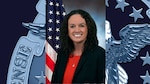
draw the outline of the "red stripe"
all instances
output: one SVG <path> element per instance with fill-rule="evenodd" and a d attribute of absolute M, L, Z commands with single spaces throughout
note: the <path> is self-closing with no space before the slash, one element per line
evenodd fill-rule
<path fill-rule="evenodd" d="M 55 64 L 53 60 L 49 57 L 47 53 L 46 54 L 46 63 L 49 69 L 50 68 L 52 71 L 53 73 L 54 69 Z"/>
<path fill-rule="evenodd" d="M 51 83 L 46 76 L 46 84 L 51 84 Z"/>

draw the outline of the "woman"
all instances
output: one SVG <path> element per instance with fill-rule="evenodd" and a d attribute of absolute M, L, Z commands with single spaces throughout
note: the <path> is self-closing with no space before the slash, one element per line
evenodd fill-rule
<path fill-rule="evenodd" d="M 105 75 L 104 77 L 105 63 L 105 50 L 101 47 L 98 46 L 98 42 L 96 34 L 97 30 L 96 29 L 96 25 L 94 21 L 90 15 L 86 11 L 80 10 L 73 10 L 67 15 L 62 23 L 62 25 L 60 29 L 60 34 L 61 48 L 59 52 L 58 53 L 57 59 L 55 67 L 52 78 L 52 83 L 103 83 L 104 81 Z"/>

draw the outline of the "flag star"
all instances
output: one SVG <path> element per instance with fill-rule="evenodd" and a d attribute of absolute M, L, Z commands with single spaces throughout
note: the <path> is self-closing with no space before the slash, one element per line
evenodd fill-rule
<path fill-rule="evenodd" d="M 56 46 L 56 49 L 59 49 L 59 45 L 56 44 L 55 48 Z"/>
<path fill-rule="evenodd" d="M 53 4 L 53 2 L 50 2 L 49 5 L 52 6 Z"/>
<path fill-rule="evenodd" d="M 145 76 L 139 76 L 144 80 L 143 84 L 150 84 L 150 76 L 148 71 L 147 69 Z"/>
<path fill-rule="evenodd" d="M 53 22 L 52 19 L 48 19 L 50 20 L 47 22 L 52 23 Z"/>
<path fill-rule="evenodd" d="M 64 4 L 62 4 L 62 7 L 64 7 Z"/>
<path fill-rule="evenodd" d="M 148 52 L 147 52 L 145 57 L 140 57 L 143 61 L 143 66 L 147 64 L 149 64 L 150 66 L 150 57 Z"/>
<path fill-rule="evenodd" d="M 59 5 L 59 3 L 56 3 L 57 8 Z"/>
<path fill-rule="evenodd" d="M 132 6 L 133 10 L 133 13 L 132 13 L 128 16 L 133 17 L 134 17 L 134 22 L 136 22 L 138 18 L 145 18 L 140 14 L 143 9 L 142 8 L 138 10 L 137 10 L 133 7 Z"/>
<path fill-rule="evenodd" d="M 61 14 L 64 16 L 67 14 L 64 12 Z"/>
<path fill-rule="evenodd" d="M 124 7 L 128 6 L 129 4 L 124 1 L 126 0 L 117 0 L 117 4 L 118 3 L 115 8 L 116 9 L 117 8 L 121 8 L 122 12 L 124 12 Z"/>
<path fill-rule="evenodd" d="M 56 22 L 58 25 L 60 22 L 60 20 L 57 19 Z"/>
<path fill-rule="evenodd" d="M 35 76 L 36 79 L 38 79 L 38 84 L 45 84 L 45 77 L 43 73 L 43 71 L 41 71 L 41 75 L 39 76 Z"/>
<path fill-rule="evenodd" d="M 51 40 L 52 38 L 52 36 L 48 36 L 48 39 Z"/>
<path fill-rule="evenodd" d="M 56 15 L 60 15 L 59 11 L 56 11 Z"/>
<path fill-rule="evenodd" d="M 50 28 L 49 26 L 48 31 L 51 32 L 52 30 L 51 26 Z"/>
<path fill-rule="evenodd" d="M 49 12 L 50 15 L 54 13 L 53 12 L 51 9 Z"/>
<path fill-rule="evenodd" d="M 56 28 L 56 32 L 59 32 L 60 31 L 59 28 Z"/>
<path fill-rule="evenodd" d="M 55 39 L 58 41 L 59 39 L 59 35 L 58 37 L 57 35 Z"/>

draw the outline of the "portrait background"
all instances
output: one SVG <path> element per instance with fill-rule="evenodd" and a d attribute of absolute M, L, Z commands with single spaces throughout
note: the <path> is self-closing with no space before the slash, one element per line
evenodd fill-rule
<path fill-rule="evenodd" d="M 99 41 L 99 45 L 103 47 L 104 49 L 105 47 L 105 23 L 104 25 L 105 21 L 105 15 L 106 17 L 105 12 L 105 0 L 87 0 L 89 1 L 83 0 L 68 0 L 70 1 L 66 0 L 63 0 L 65 8 L 65 9 L 67 13 L 74 9 L 81 9 L 85 10 L 90 13 L 90 14 L 93 18 L 97 26 L 97 36 Z"/>

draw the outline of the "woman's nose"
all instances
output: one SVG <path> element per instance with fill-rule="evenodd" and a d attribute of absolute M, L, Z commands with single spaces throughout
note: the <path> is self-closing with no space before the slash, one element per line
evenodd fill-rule
<path fill-rule="evenodd" d="M 77 26 L 75 29 L 76 32 L 79 32 L 80 30 L 79 26 L 78 28 Z"/>

